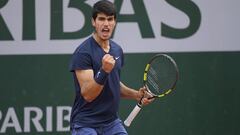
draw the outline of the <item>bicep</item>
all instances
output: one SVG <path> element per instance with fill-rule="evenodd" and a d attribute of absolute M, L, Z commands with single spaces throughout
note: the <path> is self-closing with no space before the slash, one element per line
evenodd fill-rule
<path fill-rule="evenodd" d="M 94 74 L 92 69 L 89 69 L 85 70 L 75 70 L 75 73 L 77 77 L 79 84 L 82 90 L 82 86 L 83 87 L 88 83 L 92 81 L 93 81 L 93 74 Z"/>
<path fill-rule="evenodd" d="M 94 73 L 92 69 L 87 69 L 89 70 L 75 70 L 76 75 L 81 89 L 81 93 L 80 93 L 86 101 L 91 102 L 101 93 L 103 86 L 96 83 L 93 76 L 94 76 Z"/>

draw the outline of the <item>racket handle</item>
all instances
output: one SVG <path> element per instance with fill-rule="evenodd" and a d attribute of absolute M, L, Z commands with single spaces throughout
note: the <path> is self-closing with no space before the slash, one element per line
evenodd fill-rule
<path fill-rule="evenodd" d="M 132 111 L 124 122 L 125 126 L 129 127 L 131 123 L 136 116 L 139 112 L 141 109 L 141 105 L 139 104 L 138 103 Z"/>

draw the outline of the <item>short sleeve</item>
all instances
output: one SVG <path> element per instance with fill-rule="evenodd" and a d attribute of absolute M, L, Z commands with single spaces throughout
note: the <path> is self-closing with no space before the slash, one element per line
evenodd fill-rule
<path fill-rule="evenodd" d="M 76 52 L 78 53 L 74 53 L 71 60 L 69 67 L 69 70 L 72 72 L 76 71 L 74 70 L 79 70 L 79 69 L 83 70 L 88 69 L 92 69 L 92 65 L 91 56 L 87 53 L 82 53 Z"/>

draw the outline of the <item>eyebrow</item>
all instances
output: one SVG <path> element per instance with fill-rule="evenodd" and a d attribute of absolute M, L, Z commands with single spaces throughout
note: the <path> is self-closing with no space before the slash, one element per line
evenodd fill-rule
<path fill-rule="evenodd" d="M 105 17 L 104 16 L 101 16 L 97 18 L 102 20 L 104 19 L 111 20 L 115 18 L 113 16 L 109 16 Z"/>

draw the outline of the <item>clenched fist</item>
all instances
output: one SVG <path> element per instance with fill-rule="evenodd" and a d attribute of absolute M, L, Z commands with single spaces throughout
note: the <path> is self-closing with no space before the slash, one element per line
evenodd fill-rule
<path fill-rule="evenodd" d="M 114 67 L 115 65 L 115 61 L 114 57 L 109 54 L 105 54 L 102 59 L 102 68 L 105 72 L 110 73 Z"/>

